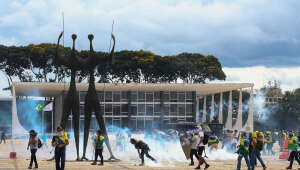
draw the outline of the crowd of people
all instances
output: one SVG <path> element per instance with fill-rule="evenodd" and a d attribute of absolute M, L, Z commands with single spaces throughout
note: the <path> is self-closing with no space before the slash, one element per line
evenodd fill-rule
<path fill-rule="evenodd" d="M 201 126 L 197 126 L 197 128 L 184 134 L 184 141 L 180 145 L 189 145 L 190 150 L 189 152 L 190 166 L 196 166 L 195 169 L 200 169 L 203 164 L 205 169 L 208 169 L 210 166 L 205 158 L 207 157 L 205 149 L 206 147 L 210 153 L 215 150 L 222 149 L 232 153 L 238 154 L 237 159 L 237 164 L 236 169 L 241 170 L 242 161 L 244 158 L 248 170 L 254 170 L 259 162 L 264 170 L 268 167 L 263 160 L 262 156 L 271 156 L 275 155 L 275 151 L 273 149 L 274 143 L 278 143 L 280 148 L 280 152 L 285 149 L 289 150 L 289 165 L 285 168 L 291 170 L 295 159 L 300 166 L 299 150 L 300 142 L 300 133 L 296 135 L 296 133 L 284 131 L 264 131 L 246 132 L 234 130 L 235 131 L 228 130 L 221 136 L 217 136 L 214 132 L 206 133 Z M 127 143 L 132 144 L 137 151 L 138 157 L 141 161 L 140 166 L 145 165 L 145 156 L 155 163 L 158 161 L 154 157 L 149 154 L 150 150 L 150 146 L 144 141 L 132 138 L 131 135 L 125 136 L 121 133 L 116 133 L 116 149 L 121 152 L 127 152 L 125 147 Z M 55 165 L 57 170 L 62 170 L 65 168 L 66 154 L 66 148 L 69 144 L 69 140 L 67 132 L 65 132 L 63 128 L 59 126 L 56 130 L 56 135 L 54 135 L 51 142 L 54 152 Z M 42 134 L 42 142 L 39 138 L 37 133 L 32 129 L 29 133 L 29 139 L 27 147 L 31 154 L 30 161 L 28 169 L 38 168 L 38 164 L 36 154 L 39 148 L 46 146 L 47 140 L 47 136 Z M 98 130 L 93 136 L 94 159 L 91 165 L 95 165 L 104 166 L 104 161 L 103 154 L 105 135 L 102 134 L 101 130 Z M 5 134 L 1 133 L 1 142 L 6 140 Z M 100 157 L 100 161 L 98 165 L 98 157 Z M 197 165 L 194 161 L 196 157 Z"/>

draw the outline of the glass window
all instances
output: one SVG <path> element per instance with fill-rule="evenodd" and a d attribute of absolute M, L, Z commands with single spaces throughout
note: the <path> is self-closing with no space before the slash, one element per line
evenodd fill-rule
<path fill-rule="evenodd" d="M 153 105 L 151 104 L 147 104 L 146 107 L 146 115 L 150 115 L 148 116 L 153 115 Z"/>
<path fill-rule="evenodd" d="M 182 92 L 178 93 L 178 98 L 179 102 L 185 102 L 185 92 Z"/>
<path fill-rule="evenodd" d="M 178 111 L 180 115 L 185 115 L 185 105 L 183 104 L 179 104 L 178 107 Z"/>
<path fill-rule="evenodd" d="M 154 107 L 154 111 L 155 113 L 159 113 L 160 111 L 160 104 L 155 104 Z"/>
<path fill-rule="evenodd" d="M 188 102 L 192 102 L 193 98 L 193 97 L 192 93 L 194 93 L 189 91 L 187 92 L 186 93 L 186 101 Z"/>
<path fill-rule="evenodd" d="M 121 94 L 121 100 L 123 101 L 127 101 L 128 96 L 127 98 L 127 96 L 129 92 L 127 91 L 122 91 Z"/>
<path fill-rule="evenodd" d="M 166 102 L 170 101 L 169 100 L 169 92 L 164 92 L 163 95 L 163 100 Z"/>
<path fill-rule="evenodd" d="M 113 115 L 119 116 L 120 114 L 120 105 L 113 105 Z"/>
<path fill-rule="evenodd" d="M 145 100 L 145 92 L 143 91 L 139 91 L 138 94 L 138 101 L 140 102 L 144 102 Z"/>
<path fill-rule="evenodd" d="M 142 130 L 144 130 L 144 118 L 138 118 L 137 121 L 137 129 Z"/>
<path fill-rule="evenodd" d="M 112 110 L 112 104 L 105 104 L 105 112 L 110 112 L 111 114 Z"/>
<path fill-rule="evenodd" d="M 175 113 L 173 112 L 177 112 L 177 104 L 170 104 L 170 112 Z"/>
<path fill-rule="evenodd" d="M 128 112 L 128 104 L 121 104 L 121 112 Z"/>
<path fill-rule="evenodd" d="M 81 91 L 79 95 L 80 95 L 80 101 L 83 102 L 85 101 L 85 97 L 87 93 L 88 92 Z"/>
<path fill-rule="evenodd" d="M 120 99 L 121 95 L 120 97 L 120 92 L 113 92 L 113 102 L 120 102 Z"/>
<path fill-rule="evenodd" d="M 137 93 L 138 92 L 135 91 L 131 92 L 131 100 L 132 102 L 136 102 L 137 100 Z"/>
<path fill-rule="evenodd" d="M 136 116 L 137 114 L 137 105 L 136 104 L 132 104 L 131 107 L 131 115 Z"/>
<path fill-rule="evenodd" d="M 112 92 L 110 91 L 106 91 L 105 94 L 105 101 L 108 102 L 112 102 Z"/>
<path fill-rule="evenodd" d="M 146 102 L 153 102 L 153 92 L 147 92 L 146 95 Z"/>
<path fill-rule="evenodd" d="M 144 113 L 145 111 L 145 104 L 138 104 L 138 113 Z"/>
<path fill-rule="evenodd" d="M 172 91 L 171 93 L 170 91 L 170 99 L 173 100 L 177 100 L 177 92 L 176 91 Z"/>
<path fill-rule="evenodd" d="M 80 115 L 84 115 L 84 105 L 80 105 Z"/>
<path fill-rule="evenodd" d="M 104 102 L 104 92 L 100 91 L 99 93 L 98 91 L 98 96 L 99 102 Z"/>
<path fill-rule="evenodd" d="M 186 112 L 188 113 L 192 113 L 193 111 L 193 104 L 186 104 Z"/>
<path fill-rule="evenodd" d="M 154 92 L 154 99 L 155 101 L 159 101 L 160 99 L 160 93 L 161 92 L 158 91 Z"/>

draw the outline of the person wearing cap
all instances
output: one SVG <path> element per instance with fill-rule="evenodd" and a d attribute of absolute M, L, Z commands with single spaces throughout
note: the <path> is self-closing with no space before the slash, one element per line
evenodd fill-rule
<path fill-rule="evenodd" d="M 300 166 L 300 162 L 297 151 L 299 150 L 299 147 L 298 142 L 299 142 L 298 137 L 293 135 L 293 133 L 289 133 L 289 141 L 287 149 L 291 152 L 290 153 L 289 159 L 290 163 L 288 167 L 285 169 L 292 169 L 292 166 L 293 164 L 295 158 L 296 160 Z"/>
<path fill-rule="evenodd" d="M 30 147 L 31 156 L 30 163 L 28 169 L 32 169 L 32 165 L 34 161 L 35 165 L 34 169 L 37 169 L 38 167 L 37 159 L 36 158 L 36 154 L 38 147 L 38 138 L 37 134 L 34 130 L 30 130 L 29 133 L 29 137 L 30 135 L 27 147 L 27 151 Z"/>
<path fill-rule="evenodd" d="M 64 132 L 63 128 L 59 126 L 56 131 L 56 136 L 53 137 L 52 142 L 52 146 L 55 147 L 55 154 L 56 170 L 64 170 L 65 166 L 66 148 L 66 147 L 69 143 L 68 138 L 68 136 L 66 132 Z"/>

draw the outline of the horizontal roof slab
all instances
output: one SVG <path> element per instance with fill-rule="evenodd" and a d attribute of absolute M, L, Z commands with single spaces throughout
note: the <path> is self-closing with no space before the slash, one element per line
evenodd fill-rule
<path fill-rule="evenodd" d="M 198 96 L 211 94 L 223 92 L 245 88 L 253 87 L 255 85 L 251 83 L 224 83 L 202 84 L 193 84 L 173 83 L 169 84 L 163 83 L 122 83 L 118 84 L 106 83 L 96 83 L 95 86 L 97 91 L 196 91 Z M 16 96 L 36 96 L 51 97 L 56 96 L 60 94 L 64 91 L 67 91 L 69 87 L 69 83 L 52 83 L 30 82 L 14 82 L 13 87 L 15 88 Z M 76 87 L 78 91 L 88 91 L 88 83 L 76 83 Z"/>

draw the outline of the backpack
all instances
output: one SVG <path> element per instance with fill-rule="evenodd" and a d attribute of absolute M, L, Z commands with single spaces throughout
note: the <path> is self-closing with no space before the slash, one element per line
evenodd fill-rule
<path fill-rule="evenodd" d="M 39 138 L 38 140 L 38 148 L 40 148 L 44 145 L 43 144 Z"/>
<path fill-rule="evenodd" d="M 205 132 L 204 135 L 203 143 L 204 145 L 208 144 L 209 136 L 209 134 L 208 136 Z"/>

